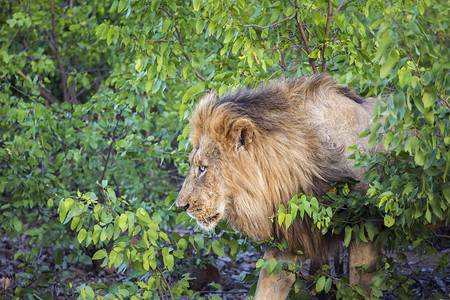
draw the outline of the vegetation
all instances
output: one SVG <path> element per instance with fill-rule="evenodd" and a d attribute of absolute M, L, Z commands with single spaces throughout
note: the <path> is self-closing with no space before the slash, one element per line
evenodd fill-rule
<path fill-rule="evenodd" d="M 345 233 L 347 245 L 352 234 L 358 241 L 375 240 L 404 260 L 401 250 L 411 248 L 420 255 L 430 255 L 449 240 L 438 229 L 449 225 L 450 191 L 448 176 L 450 157 L 448 81 L 448 2 L 439 0 L 351 1 L 297 1 L 240 0 L 232 1 L 207 0 L 25 1 L 1 0 L 0 21 L 0 233 L 15 244 L 23 244 L 13 256 L 18 263 L 14 298 L 51 299 L 55 285 L 63 289 L 65 297 L 121 299 L 200 297 L 190 288 L 188 272 L 180 265 L 195 263 L 187 253 L 213 250 L 218 256 L 230 255 L 234 258 L 249 247 L 249 242 L 223 225 L 220 239 L 200 233 L 182 236 L 172 229 L 178 224 L 192 225 L 188 216 L 172 208 L 179 182 L 177 171 L 183 176 L 187 169 L 189 114 L 195 102 L 208 91 L 217 91 L 219 95 L 236 86 L 255 85 L 270 79 L 325 72 L 366 97 L 392 93 L 390 97 L 380 100 L 379 110 L 375 112 L 374 126 L 366 132 L 372 145 L 383 143 L 388 152 L 371 157 L 363 155 L 355 148 L 350 150 L 356 167 L 368 167 L 367 178 L 371 183 L 367 195 L 349 191 L 347 186 L 338 186 L 327 198 L 318 200 L 304 196 L 294 197 L 289 208 L 281 208 L 277 220 L 287 225 L 306 214 L 316 219 L 319 229 Z M 73 264 L 92 264 L 92 260 L 128 273 L 125 280 L 111 284 L 89 282 L 74 288 L 69 278 Z M 387 258 L 379 267 L 374 287 L 377 296 L 392 290 L 402 298 L 412 297 L 407 279 L 395 274 L 395 262 Z M 330 291 L 332 279 L 325 267 L 309 279 L 315 281 L 314 291 Z M 338 297 L 346 298 L 365 293 L 361 289 L 349 287 L 345 278 L 336 281 Z M 283 267 L 279 262 L 262 260 L 256 265 L 277 272 Z M 41 254 L 44 248 L 53 248 L 53 265 L 44 264 Z M 306 284 L 299 280 L 291 296 L 303 298 Z M 448 253 L 438 260 L 443 273 L 448 262 Z M 248 275 L 247 280 L 256 282 L 255 273 Z"/>

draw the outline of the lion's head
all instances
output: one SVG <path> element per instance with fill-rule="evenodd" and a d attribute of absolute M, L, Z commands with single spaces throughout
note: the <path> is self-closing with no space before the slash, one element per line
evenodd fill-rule
<path fill-rule="evenodd" d="M 229 219 L 234 215 L 233 204 L 240 186 L 233 183 L 236 179 L 237 172 L 236 168 L 241 169 L 240 173 L 248 178 L 247 172 L 243 168 L 249 169 L 242 160 L 249 152 L 252 142 L 254 131 L 253 125 L 247 118 L 233 114 L 225 104 L 219 105 L 219 100 L 214 93 L 202 99 L 195 109 L 191 121 L 190 141 L 193 147 L 189 157 L 190 169 L 177 199 L 177 206 L 187 211 L 190 216 L 197 220 L 198 224 L 205 230 L 212 230 L 223 217 Z M 245 178 L 240 178 L 242 182 L 250 182 Z M 230 176 L 230 172 L 235 174 Z"/>

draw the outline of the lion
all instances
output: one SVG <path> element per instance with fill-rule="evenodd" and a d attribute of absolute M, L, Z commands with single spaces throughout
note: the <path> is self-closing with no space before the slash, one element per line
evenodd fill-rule
<path fill-rule="evenodd" d="M 268 249 L 264 255 L 265 259 L 276 258 L 290 263 L 309 258 L 312 264 L 322 264 L 342 243 L 341 236 L 324 235 L 318 230 L 311 230 L 311 220 L 297 221 L 286 230 L 271 220 L 281 204 L 286 205 L 293 196 L 300 193 L 307 194 L 320 198 L 328 192 L 331 184 L 350 177 L 360 181 L 364 180 L 364 170 L 354 170 L 345 153 L 347 147 L 356 144 L 361 152 L 372 153 L 376 149 L 369 149 L 367 138 L 359 138 L 360 133 L 369 126 L 376 101 L 372 99 L 363 99 L 347 88 L 338 85 L 327 75 L 314 75 L 301 78 L 279 80 L 251 89 L 238 89 L 219 98 L 214 92 L 202 98 L 192 112 L 190 139 L 193 149 L 189 156 L 190 168 L 176 201 L 177 207 L 186 211 L 206 232 L 211 230 L 224 218 L 238 231 L 256 239 L 288 240 L 289 248 L 283 252 L 275 248 Z M 372 243 L 352 243 L 350 247 L 350 283 L 368 289 L 371 282 L 371 274 L 362 274 L 355 267 L 365 265 L 373 268 L 380 256 L 380 249 Z M 255 294 L 255 299 L 286 299 L 296 276 L 285 272 L 270 275 L 262 269 Z M 299 248 L 304 254 L 297 255 Z"/>

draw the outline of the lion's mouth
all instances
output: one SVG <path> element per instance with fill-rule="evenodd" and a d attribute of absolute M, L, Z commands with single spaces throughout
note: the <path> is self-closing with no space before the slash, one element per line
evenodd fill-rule
<path fill-rule="evenodd" d="M 209 222 L 213 222 L 218 221 L 220 217 L 220 213 L 218 213 L 212 216 L 207 218 L 206 220 Z"/>
<path fill-rule="evenodd" d="M 209 217 L 195 218 L 200 226 L 205 230 L 209 231 L 213 229 L 217 224 L 221 217 L 221 216 L 220 212 Z"/>

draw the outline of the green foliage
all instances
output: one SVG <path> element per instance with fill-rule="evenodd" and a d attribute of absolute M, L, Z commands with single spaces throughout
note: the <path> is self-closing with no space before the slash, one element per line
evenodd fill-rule
<path fill-rule="evenodd" d="M 181 236 L 171 231 L 180 221 L 189 224 L 188 215 L 170 209 L 175 198 L 174 166 L 184 175 L 187 169 L 186 153 L 189 149 L 187 119 L 196 100 L 212 89 L 221 95 L 234 86 L 254 85 L 272 78 L 326 72 L 364 96 L 375 96 L 393 92 L 392 96 L 381 99 L 373 120 L 374 126 L 366 132 L 372 146 L 382 144 L 387 151 L 373 156 L 363 155 L 355 148 L 350 149 L 357 168 L 368 168 L 367 180 L 371 182 L 367 195 L 351 192 L 343 185 L 323 199 L 296 196 L 287 207 L 281 207 L 275 221 L 288 227 L 297 219 L 312 218 L 317 229 L 344 234 L 347 246 L 351 237 L 359 241 L 375 241 L 394 251 L 411 246 L 418 254 L 431 255 L 436 252 L 434 240 L 437 228 L 449 224 L 450 188 L 448 183 L 449 151 L 448 55 L 446 39 L 448 5 L 447 1 L 331 1 L 329 9 L 323 1 L 180 1 L 80 1 L 76 3 L 53 0 L 49 2 L 3 1 L 0 18 L 0 232 L 14 242 L 26 240 L 27 246 L 13 257 L 20 262 L 19 285 L 15 291 L 16 298 L 50 297 L 54 283 L 61 284 L 68 295 L 84 299 L 101 298 L 145 298 L 193 296 L 187 276 L 177 262 L 188 260 L 187 251 L 201 251 L 234 258 L 249 247 L 248 240 L 230 233 L 226 228 L 218 240 L 202 236 Z M 41 251 L 53 247 L 55 270 L 65 271 L 76 263 L 91 264 L 93 260 L 121 271 L 131 268 L 128 279 L 111 285 L 86 283 L 78 287 L 65 283 L 42 262 Z M 397 288 L 401 298 L 410 295 L 405 280 L 395 275 L 395 263 L 387 260 L 375 279 L 376 295 Z M 312 277 L 316 291 L 329 292 L 331 279 L 326 267 Z M 282 269 L 297 273 L 300 268 L 261 259 L 256 266 L 276 273 Z M 338 282 L 338 297 L 345 298 L 364 291 L 349 289 L 345 278 Z M 293 291 L 303 298 L 306 284 L 296 283 Z M 443 256 L 439 265 L 448 264 L 448 256 Z M 383 271 L 393 275 L 387 280 Z M 255 280 L 250 274 L 245 280 Z"/>

